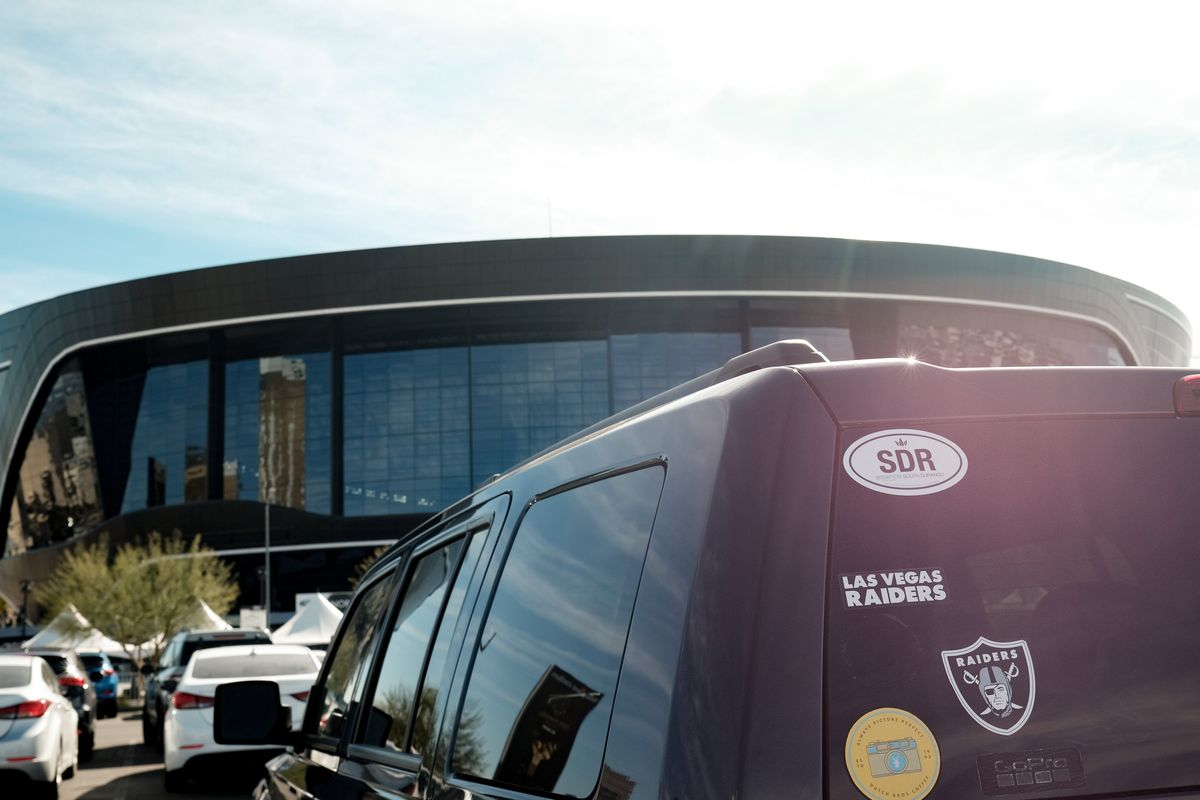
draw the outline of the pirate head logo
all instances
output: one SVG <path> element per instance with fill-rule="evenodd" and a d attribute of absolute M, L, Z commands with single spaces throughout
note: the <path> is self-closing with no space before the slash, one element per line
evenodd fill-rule
<path fill-rule="evenodd" d="M 960 702 L 975 721 L 988 730 L 1003 735 L 1012 735 L 1022 728 L 1032 712 L 1036 688 L 1033 664 L 1025 641 L 997 642 L 981 637 L 974 644 L 958 650 L 942 651 L 942 658 L 947 676 Z"/>

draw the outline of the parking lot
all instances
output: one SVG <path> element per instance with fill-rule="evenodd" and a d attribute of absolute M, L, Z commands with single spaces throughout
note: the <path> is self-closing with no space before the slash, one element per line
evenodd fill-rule
<path fill-rule="evenodd" d="M 61 796 L 67 800 L 139 800 L 164 797 L 162 761 L 153 749 L 142 744 L 140 712 L 124 712 L 115 718 L 97 721 L 95 758 L 89 763 L 81 764 L 76 777 L 63 783 Z M 253 783 L 242 780 L 236 786 L 217 785 L 195 786 L 191 792 L 179 796 L 199 800 L 211 800 L 248 797 Z"/>

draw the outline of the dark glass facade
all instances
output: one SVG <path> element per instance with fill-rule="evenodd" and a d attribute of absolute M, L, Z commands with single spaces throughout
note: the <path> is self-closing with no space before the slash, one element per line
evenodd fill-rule
<path fill-rule="evenodd" d="M 260 546 L 262 503 L 296 512 L 280 536 L 316 531 L 369 551 L 363 540 L 393 538 L 494 475 L 612 413 L 723 364 L 738 353 L 784 338 L 806 338 L 833 360 L 905 356 L 947 366 L 1186 364 L 1191 335 L 1177 309 L 1137 287 L 1067 265 L 987 252 L 930 246 L 771 237 L 618 237 L 426 246 L 296 258 L 194 271 L 82 292 L 0 315 L 0 436 L 10 451 L 0 508 L 8 514 L 0 590 L 11 599 L 20 576 L 43 577 L 53 559 L 29 560 L 47 548 L 119 522 L 132 536 L 147 526 L 201 533 L 216 546 L 244 550 Z"/>

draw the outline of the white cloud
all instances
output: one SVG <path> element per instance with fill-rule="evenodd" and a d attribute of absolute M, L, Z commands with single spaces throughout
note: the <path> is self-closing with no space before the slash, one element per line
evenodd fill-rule
<path fill-rule="evenodd" d="M 544 235 L 550 202 L 555 235 L 680 232 L 769 233 L 895 239 L 985 247 L 1053 258 L 1128 277 L 1177 302 L 1200 324 L 1200 287 L 1189 261 L 1200 191 L 1200 57 L 1192 41 L 1197 12 L 1187 3 L 1150 3 L 1135 14 L 1115 3 L 1012 3 L 991 12 L 958 3 L 769 4 L 615 3 L 592 7 L 526 0 L 437 5 L 356 0 L 346 3 L 60 3 L 0 11 L 0 188 L 155 223 L 294 244 L 287 252 L 458 239 Z"/>

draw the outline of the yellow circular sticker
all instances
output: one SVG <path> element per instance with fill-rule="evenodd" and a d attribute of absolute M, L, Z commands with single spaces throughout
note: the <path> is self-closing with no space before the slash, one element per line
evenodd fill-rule
<path fill-rule="evenodd" d="M 896 708 L 880 708 L 864 714 L 851 728 L 846 739 L 845 760 L 851 778 L 862 793 L 873 800 L 920 800 L 928 795 L 935 785 L 940 772 L 940 751 L 929 727 L 913 714 Z"/>

